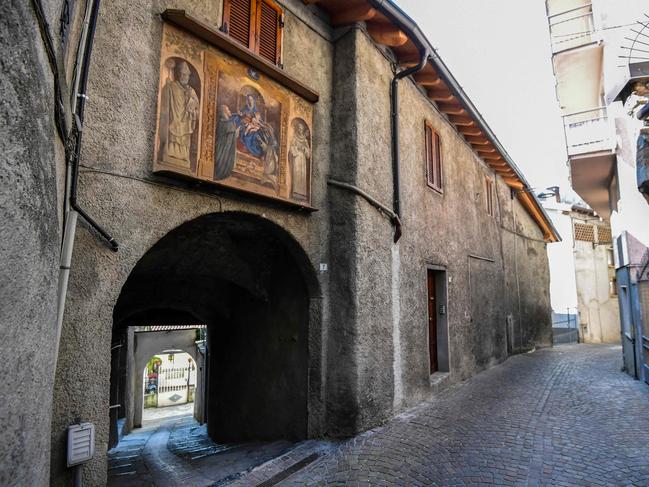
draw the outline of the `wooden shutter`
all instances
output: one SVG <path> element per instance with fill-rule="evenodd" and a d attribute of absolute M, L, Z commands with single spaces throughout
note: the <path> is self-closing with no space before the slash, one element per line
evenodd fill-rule
<path fill-rule="evenodd" d="M 432 188 L 438 191 L 442 192 L 442 171 L 441 148 L 441 143 L 439 135 L 427 121 L 425 124 L 425 159 L 427 175 L 427 184 Z"/>
<path fill-rule="evenodd" d="M 491 216 L 495 216 L 495 212 L 494 183 L 489 177 L 485 177 L 485 187 L 486 205 L 486 209 L 487 213 Z"/>
<path fill-rule="evenodd" d="M 442 191 L 442 169 L 441 146 L 441 142 L 439 134 L 436 132 L 434 132 L 434 155 L 435 177 L 435 186 L 438 190 Z"/>
<path fill-rule="evenodd" d="M 279 64 L 280 60 L 282 17 L 282 11 L 280 7 L 271 0 L 260 0 L 258 8 L 256 44 L 257 44 L 256 52 L 262 57 L 275 64 Z"/>
<path fill-rule="evenodd" d="M 224 15 L 223 22 L 229 35 L 234 39 L 249 48 L 254 47 L 254 33 L 252 29 L 253 9 L 253 2 L 257 0 L 226 0 L 224 6 Z"/>

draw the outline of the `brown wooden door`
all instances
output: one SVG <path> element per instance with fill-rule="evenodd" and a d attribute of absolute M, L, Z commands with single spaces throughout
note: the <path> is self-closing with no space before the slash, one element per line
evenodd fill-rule
<path fill-rule="evenodd" d="M 437 303 L 435 279 L 435 273 L 431 270 L 427 270 L 427 277 L 428 301 L 428 315 L 429 325 L 428 329 L 429 335 L 429 339 L 430 374 L 432 374 L 438 370 L 437 344 Z"/>

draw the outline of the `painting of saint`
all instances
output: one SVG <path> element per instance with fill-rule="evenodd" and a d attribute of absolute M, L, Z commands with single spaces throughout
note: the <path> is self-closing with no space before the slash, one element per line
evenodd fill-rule
<path fill-rule="evenodd" d="M 159 129 L 159 161 L 187 169 L 192 169 L 192 161 L 195 165 L 198 141 L 197 132 L 200 103 L 200 80 L 194 67 L 184 59 L 177 57 L 171 57 L 164 63 L 168 71 L 168 76 L 161 91 Z"/>
<path fill-rule="evenodd" d="M 238 86 L 235 79 L 222 73 L 219 80 L 218 113 L 218 122 L 216 128 L 215 161 L 214 176 L 215 180 L 222 180 L 232 176 L 254 181 L 258 184 L 277 189 L 279 166 L 279 141 L 277 135 L 281 106 L 273 100 L 268 100 L 255 88 L 248 85 Z M 237 166 L 237 159 L 242 157 L 246 161 L 252 161 L 252 164 Z"/>
<path fill-rule="evenodd" d="M 311 154 L 310 132 L 309 127 L 303 119 L 299 118 L 294 118 L 291 123 L 293 134 L 289 150 L 289 159 L 291 166 L 291 196 L 296 199 L 309 201 L 309 189 Z"/>
<path fill-rule="evenodd" d="M 219 117 L 216 130 L 217 139 L 215 151 L 215 161 L 214 180 L 222 180 L 230 177 L 236 161 L 236 152 L 240 129 L 227 105 L 221 105 L 219 108 Z"/>

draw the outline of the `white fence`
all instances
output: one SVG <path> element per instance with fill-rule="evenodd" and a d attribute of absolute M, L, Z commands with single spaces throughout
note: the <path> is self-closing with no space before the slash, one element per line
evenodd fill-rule
<path fill-rule="evenodd" d="M 196 368 L 194 364 L 182 367 L 159 367 L 156 372 L 150 373 L 144 372 L 144 382 L 145 408 L 152 407 L 163 407 L 184 404 L 188 402 L 193 402 L 196 383 Z"/>

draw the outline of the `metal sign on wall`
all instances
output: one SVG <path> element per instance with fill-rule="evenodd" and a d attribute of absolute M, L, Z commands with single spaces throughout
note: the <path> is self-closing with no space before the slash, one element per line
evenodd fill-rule
<path fill-rule="evenodd" d="M 177 174 L 306 207 L 311 205 L 312 137 L 313 105 L 277 82 L 254 70 L 242 62 L 197 38 L 190 33 L 165 22 L 163 29 L 158 100 L 158 113 L 154 157 L 154 171 Z"/>

